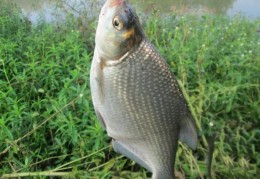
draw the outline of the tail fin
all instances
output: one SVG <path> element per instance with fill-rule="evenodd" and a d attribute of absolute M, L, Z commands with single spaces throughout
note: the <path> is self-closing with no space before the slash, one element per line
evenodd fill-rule
<path fill-rule="evenodd" d="M 171 174 L 164 172 L 154 172 L 152 176 L 152 179 L 175 179 L 174 171 L 172 174 Z"/>

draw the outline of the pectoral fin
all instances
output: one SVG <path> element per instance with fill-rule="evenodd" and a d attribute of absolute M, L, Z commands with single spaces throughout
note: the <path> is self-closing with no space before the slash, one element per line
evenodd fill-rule
<path fill-rule="evenodd" d="M 101 59 L 98 56 L 96 52 L 95 52 L 91 67 L 90 78 L 90 82 L 92 97 L 93 104 L 95 109 L 96 115 L 101 124 L 104 130 L 105 129 L 106 129 L 105 121 L 104 120 L 102 114 L 100 110 L 102 105 L 104 102 L 104 92 L 103 88 L 104 83 L 103 74 L 102 68 L 103 68 Z"/>
<path fill-rule="evenodd" d="M 105 130 L 106 130 L 106 125 L 104 120 L 100 112 L 98 111 L 100 110 L 95 110 L 96 115 L 100 123 L 102 128 Z"/>

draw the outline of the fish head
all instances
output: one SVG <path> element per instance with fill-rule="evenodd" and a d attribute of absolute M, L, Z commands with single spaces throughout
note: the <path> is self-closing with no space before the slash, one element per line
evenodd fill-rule
<path fill-rule="evenodd" d="M 100 57 L 105 60 L 111 60 L 115 61 L 121 59 L 125 54 L 134 50 L 140 43 L 144 35 L 138 18 L 135 12 L 131 6 L 124 0 L 107 0 L 102 9 L 99 16 L 99 20 L 96 35 L 95 41 L 98 52 Z"/>

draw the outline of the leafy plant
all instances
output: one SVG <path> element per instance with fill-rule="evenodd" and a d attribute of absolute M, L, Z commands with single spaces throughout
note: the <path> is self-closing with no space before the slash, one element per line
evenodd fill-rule
<path fill-rule="evenodd" d="M 88 23 L 88 28 L 83 28 L 79 31 L 79 24 L 72 16 L 68 16 L 66 22 L 55 24 L 48 24 L 43 21 L 33 25 L 14 8 L 1 2 L 0 18 L 0 173 L 5 177 L 37 176 L 43 178 L 50 176 L 97 178 L 110 178 L 114 176 L 125 178 L 147 178 L 151 175 L 136 164 L 113 151 L 108 138 L 96 119 L 91 100 L 89 86 L 89 72 L 93 51 L 94 34 L 96 22 L 92 21 Z M 186 15 L 182 16 L 173 15 L 163 19 L 155 14 L 147 20 L 145 31 L 148 36 L 168 62 L 173 72 L 177 77 L 184 93 L 187 98 L 199 128 L 200 138 L 199 147 L 193 154 L 186 146 L 181 144 L 177 153 L 176 166 L 176 173 L 180 178 L 184 175 L 195 178 L 205 176 L 207 172 L 205 161 L 208 153 L 207 140 L 208 136 L 216 135 L 215 148 L 213 156 L 213 178 L 256 178 L 260 160 L 258 149 L 260 148 L 259 112 L 260 92 L 259 77 L 260 61 L 260 45 L 258 29 L 260 24 L 259 20 L 251 21 L 242 17 L 231 19 L 227 17 L 206 15 L 199 17 Z"/>

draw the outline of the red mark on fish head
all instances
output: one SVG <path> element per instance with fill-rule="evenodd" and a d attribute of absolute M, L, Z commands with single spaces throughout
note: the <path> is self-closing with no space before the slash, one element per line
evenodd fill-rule
<path fill-rule="evenodd" d="M 111 2 L 109 2 L 109 7 L 115 7 L 123 5 L 125 2 L 124 0 L 107 0 Z"/>

